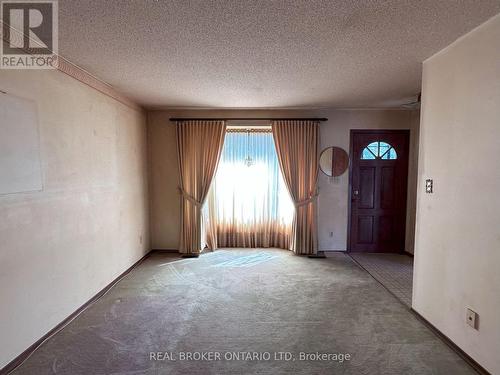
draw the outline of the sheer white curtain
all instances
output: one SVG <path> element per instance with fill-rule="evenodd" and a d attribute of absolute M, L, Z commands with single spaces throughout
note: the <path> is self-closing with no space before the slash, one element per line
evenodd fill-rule
<path fill-rule="evenodd" d="M 206 221 L 207 243 L 210 248 L 223 247 L 276 247 L 288 249 L 290 245 L 294 207 L 283 179 L 280 169 L 272 134 L 271 132 L 241 131 L 227 131 L 218 168 L 204 210 Z"/>

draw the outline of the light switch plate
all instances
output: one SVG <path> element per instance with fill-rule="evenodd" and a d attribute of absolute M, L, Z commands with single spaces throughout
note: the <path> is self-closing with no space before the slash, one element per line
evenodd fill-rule
<path fill-rule="evenodd" d="M 479 315 L 471 309 L 467 308 L 466 317 L 466 321 L 468 325 L 475 329 L 478 329 L 479 327 Z"/>
<path fill-rule="evenodd" d="M 426 193 L 433 193 L 433 180 L 431 179 L 426 179 L 425 185 Z"/>

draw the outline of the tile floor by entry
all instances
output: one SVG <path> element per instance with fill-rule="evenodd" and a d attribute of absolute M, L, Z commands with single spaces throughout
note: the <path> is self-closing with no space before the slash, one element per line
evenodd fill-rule
<path fill-rule="evenodd" d="M 412 294 L 413 270 L 413 258 L 407 255 L 402 254 L 368 253 L 348 253 L 351 257 L 378 281 L 406 305 L 411 308 Z"/>

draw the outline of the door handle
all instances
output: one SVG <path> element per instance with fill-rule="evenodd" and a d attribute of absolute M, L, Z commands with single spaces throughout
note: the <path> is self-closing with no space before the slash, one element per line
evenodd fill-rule
<path fill-rule="evenodd" d="M 354 188 L 352 195 L 352 201 L 354 201 L 358 198 L 359 194 L 359 190 L 355 189 Z"/>

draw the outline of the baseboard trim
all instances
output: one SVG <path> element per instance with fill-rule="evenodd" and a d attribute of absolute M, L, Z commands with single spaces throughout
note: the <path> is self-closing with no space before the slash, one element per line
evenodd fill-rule
<path fill-rule="evenodd" d="M 58 324 L 29 347 L 0 370 L 0 374 L 5 375 L 10 373 L 23 363 L 46 341 L 56 334 L 77 317 L 91 305 L 98 300 L 135 268 L 144 261 L 147 257 L 151 255 L 152 251 L 149 251 L 131 266 L 128 268 L 101 290 L 66 318 Z"/>
<path fill-rule="evenodd" d="M 182 258 L 197 258 L 201 255 L 198 253 L 186 253 L 181 255 Z"/>
<path fill-rule="evenodd" d="M 308 254 L 307 257 L 313 259 L 322 259 L 326 258 L 325 252 L 321 250 L 319 250 L 315 253 L 317 254 Z"/>
<path fill-rule="evenodd" d="M 449 338 L 431 323 L 425 318 L 412 308 L 410 308 L 410 311 L 435 334 L 452 349 L 473 368 L 477 372 L 482 375 L 492 375 L 488 371 L 477 362 L 464 351 Z"/>
<path fill-rule="evenodd" d="M 152 253 L 166 253 L 179 254 L 179 251 L 176 249 L 153 249 L 149 252 Z"/>

